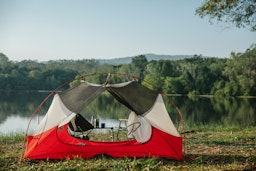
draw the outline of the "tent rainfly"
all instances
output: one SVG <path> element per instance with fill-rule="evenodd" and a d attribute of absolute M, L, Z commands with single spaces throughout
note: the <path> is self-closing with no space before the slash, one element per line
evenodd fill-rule
<path fill-rule="evenodd" d="M 35 130 L 27 138 L 27 143 L 24 158 L 32 159 L 61 159 L 78 157 L 85 158 L 92 158 L 100 154 L 104 154 L 114 157 L 160 157 L 181 160 L 183 159 L 182 146 L 182 138 L 173 123 L 167 111 L 161 94 L 156 91 L 151 90 L 142 85 L 135 80 L 131 81 L 118 84 L 112 84 L 106 83 L 102 85 L 98 84 L 94 84 L 84 81 L 82 81 L 76 86 L 59 93 L 55 92 L 52 102 L 46 114 Z M 123 141 L 109 142 L 91 141 L 88 139 L 81 139 L 73 137 L 69 133 L 70 128 L 74 130 L 78 121 L 83 130 L 95 128 L 78 113 L 82 109 L 104 91 L 108 91 L 116 100 L 128 108 L 132 111 L 128 117 L 127 127 L 129 138 L 134 138 Z"/>

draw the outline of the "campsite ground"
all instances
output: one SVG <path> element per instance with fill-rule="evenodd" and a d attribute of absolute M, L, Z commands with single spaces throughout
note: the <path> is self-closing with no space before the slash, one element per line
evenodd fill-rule
<path fill-rule="evenodd" d="M 81 159 L 77 158 L 73 160 L 66 159 L 61 161 L 45 160 L 32 161 L 26 160 L 20 162 L 20 156 L 23 143 L 23 135 L 0 135 L 0 170 L 256 170 L 256 127 L 252 127 L 243 129 L 236 127 L 208 126 L 198 126 L 190 133 L 186 134 L 186 153 L 184 161 L 177 161 L 165 159 L 153 158 L 142 158 L 138 159 L 130 158 L 123 158 L 115 159 L 105 156 L 101 156 L 91 159 Z"/>

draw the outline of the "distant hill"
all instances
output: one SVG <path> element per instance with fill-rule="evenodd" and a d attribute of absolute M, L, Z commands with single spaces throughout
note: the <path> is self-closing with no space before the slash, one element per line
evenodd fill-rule
<path fill-rule="evenodd" d="M 149 53 L 150 54 L 145 54 L 145 55 L 148 60 L 148 61 L 155 60 L 181 60 L 186 58 L 190 58 L 194 56 L 195 55 L 160 55 Z"/>
<path fill-rule="evenodd" d="M 179 60 L 187 58 L 190 58 L 194 56 L 192 55 L 159 55 L 151 53 L 147 54 L 144 54 L 146 57 L 148 61 L 157 60 Z M 120 57 L 122 58 L 105 59 L 99 59 L 98 61 L 102 64 L 113 64 L 111 65 L 126 64 L 131 63 L 133 57 Z"/>

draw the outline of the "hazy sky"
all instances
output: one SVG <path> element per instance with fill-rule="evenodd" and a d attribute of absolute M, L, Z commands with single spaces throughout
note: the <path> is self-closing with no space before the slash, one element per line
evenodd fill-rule
<path fill-rule="evenodd" d="M 244 52 L 251 44 L 256 43 L 256 32 L 251 32 L 246 29 L 239 29 L 223 23 L 210 25 L 207 18 L 202 19 L 195 14 L 195 9 L 202 4 L 203 0 L 105 0 L 0 0 L 0 51 L 9 57 L 10 60 L 19 60 L 29 59 L 43 61 L 58 59 L 111 58 L 134 56 L 147 53 L 177 55 L 188 55 L 201 54 L 206 56 L 225 57 L 229 57 L 231 51 L 238 52 Z"/>

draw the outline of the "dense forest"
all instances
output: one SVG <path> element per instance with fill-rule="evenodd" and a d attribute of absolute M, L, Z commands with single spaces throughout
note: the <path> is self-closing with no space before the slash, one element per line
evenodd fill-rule
<path fill-rule="evenodd" d="M 67 81 L 94 73 L 100 73 L 113 72 L 127 74 L 136 76 L 143 84 L 159 89 L 164 92 L 170 94 L 197 95 L 239 96 L 256 96 L 256 46 L 255 44 L 242 53 L 236 53 L 232 52 L 229 58 L 223 58 L 203 57 L 200 55 L 195 55 L 189 58 L 178 60 L 149 60 L 143 55 L 133 57 L 131 63 L 117 65 L 107 64 L 103 64 L 94 59 L 72 60 L 63 60 L 40 62 L 29 60 L 24 60 L 19 62 L 10 60 L 5 54 L 0 53 L 0 89 L 5 91 L 20 90 L 32 91 L 37 90 L 52 90 L 61 84 Z M 101 76 L 90 77 L 90 81 L 96 82 L 105 81 L 107 75 Z"/>

